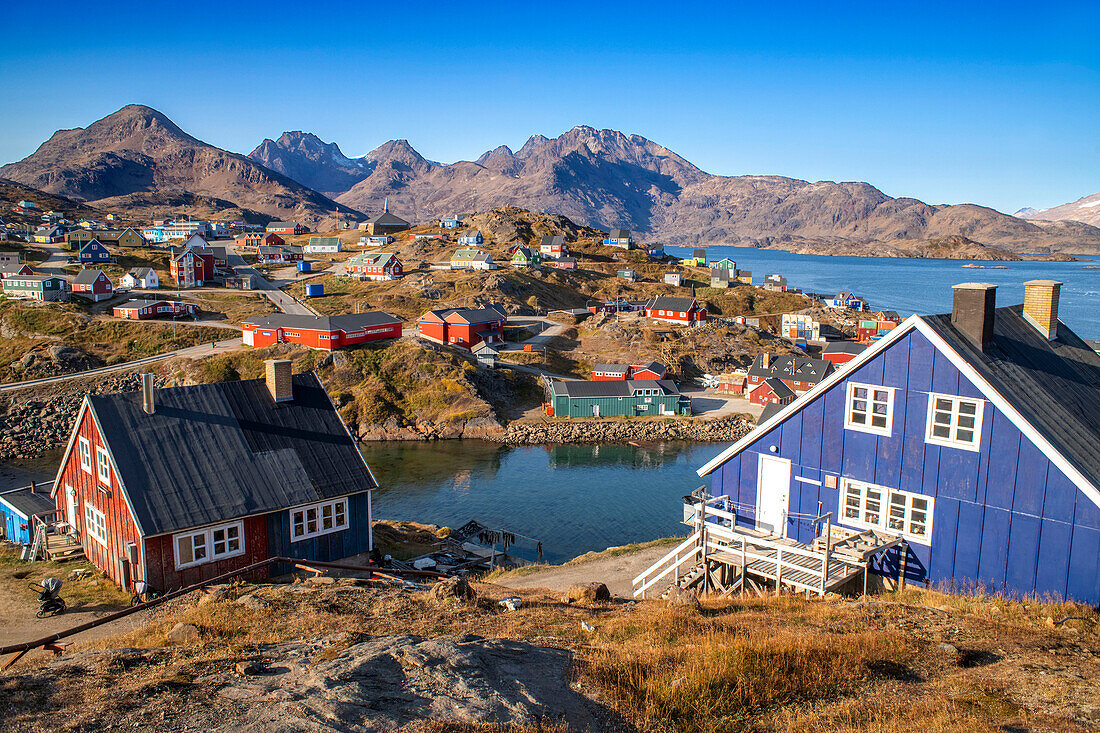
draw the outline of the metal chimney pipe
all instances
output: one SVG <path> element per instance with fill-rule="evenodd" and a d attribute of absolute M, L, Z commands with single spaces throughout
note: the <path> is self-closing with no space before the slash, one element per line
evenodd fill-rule
<path fill-rule="evenodd" d="M 143 373 L 140 375 L 141 381 L 141 387 L 143 402 L 143 411 L 147 414 L 151 415 L 155 414 L 154 383 L 152 373 Z"/>

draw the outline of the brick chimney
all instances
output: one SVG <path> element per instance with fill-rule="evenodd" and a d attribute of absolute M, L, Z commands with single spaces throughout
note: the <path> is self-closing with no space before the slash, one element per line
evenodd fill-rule
<path fill-rule="evenodd" d="M 283 359 L 270 359 L 265 361 L 266 385 L 276 403 L 289 401 L 293 400 L 293 395 L 291 361 Z"/>
<path fill-rule="evenodd" d="M 1036 279 L 1024 283 L 1025 293 L 1023 311 L 1023 317 L 1047 339 L 1052 340 L 1057 337 L 1059 296 L 1061 283 L 1053 280 Z"/>
<path fill-rule="evenodd" d="M 761 365 L 763 369 L 768 369 L 770 365 L 770 355 L 767 351 L 761 354 Z"/>
<path fill-rule="evenodd" d="M 951 318 L 952 325 L 976 346 L 983 351 L 992 343 L 994 318 L 996 286 L 988 283 L 961 283 L 953 286 L 953 308 Z"/>

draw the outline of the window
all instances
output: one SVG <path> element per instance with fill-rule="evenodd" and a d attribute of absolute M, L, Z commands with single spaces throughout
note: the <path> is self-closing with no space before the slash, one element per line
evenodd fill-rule
<path fill-rule="evenodd" d="M 847 389 L 847 409 L 845 419 L 845 428 L 887 436 L 891 435 L 894 392 L 893 388 L 853 383 L 849 382 Z"/>
<path fill-rule="evenodd" d="M 107 451 L 103 447 L 96 445 L 96 458 L 98 478 L 102 484 L 109 486 L 111 476 L 109 458 Z"/>
<path fill-rule="evenodd" d="M 241 555 L 244 553 L 243 522 L 234 522 L 174 535 L 176 569 L 178 569 Z"/>
<path fill-rule="evenodd" d="M 105 547 L 107 546 L 107 533 L 105 515 L 89 503 L 85 503 L 85 530 L 89 537 Z"/>
<path fill-rule="evenodd" d="M 877 529 L 915 541 L 927 544 L 930 540 L 934 499 L 927 496 L 843 478 L 842 485 L 840 514 L 842 523 L 869 529 Z"/>
<path fill-rule="evenodd" d="M 972 450 L 978 450 L 980 442 L 984 401 L 934 393 L 929 395 L 929 405 L 926 441 L 935 444 Z"/>
<path fill-rule="evenodd" d="M 78 438 L 80 460 L 81 468 L 90 475 L 92 472 L 91 449 L 89 440 L 83 437 Z"/>
<path fill-rule="evenodd" d="M 291 528 L 291 541 L 293 542 L 342 530 L 348 528 L 347 507 L 347 498 L 314 504 L 290 510 Z"/>

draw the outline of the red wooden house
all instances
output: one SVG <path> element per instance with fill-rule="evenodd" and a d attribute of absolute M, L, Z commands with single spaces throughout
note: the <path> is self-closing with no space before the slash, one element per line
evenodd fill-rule
<path fill-rule="evenodd" d="M 356 255 L 348 261 L 347 270 L 350 275 L 355 275 L 361 280 L 393 280 L 403 277 L 403 264 L 393 253 L 364 252 Z"/>
<path fill-rule="evenodd" d="M 681 297 L 659 296 L 654 298 L 645 305 L 646 315 L 651 318 L 685 324 L 692 324 L 705 322 L 707 318 L 707 313 L 705 308 L 699 306 L 695 298 L 691 297 Z"/>
<path fill-rule="evenodd" d="M 399 338 L 403 331 L 402 322 L 396 317 L 380 310 L 366 313 L 331 316 L 319 316 L 284 314 L 275 314 L 247 320 L 242 323 L 244 345 L 263 347 L 279 343 L 295 343 L 318 349 L 331 350 L 389 338 Z"/>
<path fill-rule="evenodd" d="M 425 313 L 418 322 L 418 335 L 422 338 L 439 343 L 462 347 L 469 349 L 481 342 L 496 343 L 504 343 L 504 327 L 508 316 L 501 306 L 491 305 L 476 309 L 437 309 Z"/>
<path fill-rule="evenodd" d="M 846 363 L 854 359 L 868 347 L 864 344 L 850 341 L 831 341 L 826 344 L 821 353 L 822 358 L 832 363 L 836 366 Z"/>
<path fill-rule="evenodd" d="M 631 367 L 627 365 L 605 364 L 595 364 L 593 368 L 591 377 L 592 381 L 628 381 L 631 370 Z"/>
<path fill-rule="evenodd" d="M 796 393 L 786 385 L 783 380 L 770 376 L 755 386 L 749 394 L 750 403 L 759 405 L 772 404 L 786 405 L 795 400 Z"/>
<path fill-rule="evenodd" d="M 99 269 L 84 269 L 73 279 L 71 291 L 74 295 L 96 302 L 110 298 L 113 294 L 113 285 L 109 277 Z"/>
<path fill-rule="evenodd" d="M 122 318 L 138 320 L 145 320 L 159 318 L 173 318 L 188 315 L 197 315 L 199 309 L 196 304 L 187 302 L 166 300 L 131 300 L 113 308 L 113 316 Z"/>
<path fill-rule="evenodd" d="M 309 229 L 297 222 L 271 222 L 266 227 L 266 232 L 281 235 L 299 235 L 308 233 Z"/>
<path fill-rule="evenodd" d="M 370 491 L 378 485 L 319 380 L 312 372 L 292 376 L 289 361 L 269 360 L 266 378 L 153 390 L 152 375 L 143 375 L 143 392 L 85 396 L 51 491 L 55 505 L 81 542 L 86 557 L 123 588 L 133 591 L 138 580 L 158 592 L 169 592 L 276 556 L 329 562 L 372 550 Z M 267 566 L 256 575 L 286 571 Z"/>
<path fill-rule="evenodd" d="M 630 379 L 635 380 L 662 380 L 666 379 L 667 371 L 667 367 L 659 362 L 653 361 L 646 364 L 638 365 L 631 365 L 630 370 L 631 374 Z"/>
<path fill-rule="evenodd" d="M 198 287 L 213 279 L 215 272 L 214 252 L 194 247 L 185 247 L 181 249 L 172 248 L 170 259 L 170 275 L 176 282 L 177 286 L 183 288 Z"/>
<path fill-rule="evenodd" d="M 272 232 L 265 233 L 253 232 L 240 234 L 235 240 L 235 245 L 243 247 L 257 248 L 261 246 L 281 246 L 285 244 L 285 240 L 277 234 Z"/>

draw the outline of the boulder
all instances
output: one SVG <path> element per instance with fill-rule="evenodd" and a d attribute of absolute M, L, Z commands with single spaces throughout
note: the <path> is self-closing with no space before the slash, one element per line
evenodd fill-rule
<path fill-rule="evenodd" d="M 167 637 L 170 642 L 174 644 L 181 645 L 195 644 L 199 642 L 199 628 L 193 624 L 179 622 L 168 632 Z"/>
<path fill-rule="evenodd" d="M 476 599 L 476 593 L 464 578 L 456 577 L 449 577 L 441 580 L 432 587 L 430 591 L 431 597 L 437 599 L 446 599 L 453 598 L 461 600 L 471 601 Z"/>
<path fill-rule="evenodd" d="M 606 585 L 600 582 L 591 582 L 583 584 L 574 585 L 569 588 L 567 592 L 567 598 L 573 601 L 595 602 L 610 601 L 611 597 L 610 593 Z"/>
<path fill-rule="evenodd" d="M 681 588 L 678 586 L 672 586 L 666 598 L 667 604 L 673 607 L 684 606 L 693 607 L 697 609 L 701 607 L 698 597 L 694 590 Z"/>
<path fill-rule="evenodd" d="M 236 601 L 236 603 L 248 609 L 258 611 L 266 611 L 269 607 L 269 603 L 265 600 L 253 594 L 247 594 L 240 597 Z"/>

